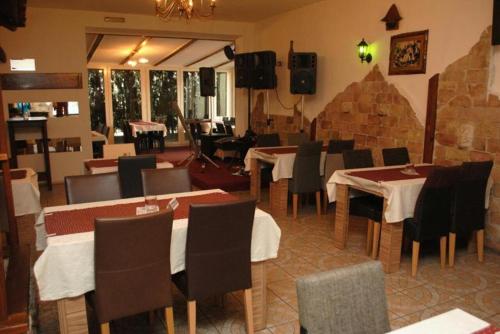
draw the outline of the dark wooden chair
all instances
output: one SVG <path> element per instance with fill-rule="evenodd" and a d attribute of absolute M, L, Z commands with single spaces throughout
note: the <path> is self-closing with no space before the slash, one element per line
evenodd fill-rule
<path fill-rule="evenodd" d="M 120 183 L 121 195 L 122 198 L 140 197 L 144 195 L 143 192 L 141 170 L 146 169 L 156 169 L 156 157 L 153 155 L 139 155 L 141 156 L 121 157 L 118 158 L 118 171 Z"/>
<path fill-rule="evenodd" d="M 373 157 L 370 149 L 359 149 L 357 150 L 345 150 L 342 152 L 344 161 L 345 169 L 362 168 L 367 168 L 374 167 Z"/>
<path fill-rule="evenodd" d="M 110 334 L 109 322 L 120 318 L 164 308 L 168 334 L 174 334 L 173 305 L 171 282 L 170 248 L 172 231 L 173 211 L 163 211 L 158 213 L 140 216 L 121 218 L 108 218 L 96 219 L 95 224 L 95 291 L 92 298 L 98 320 L 101 325 L 101 334 Z"/>
<path fill-rule="evenodd" d="M 270 147 L 281 146 L 280 139 L 280 137 L 278 133 L 272 133 L 270 134 L 261 134 L 257 135 L 256 142 L 256 146 L 259 147 Z"/>
<path fill-rule="evenodd" d="M 484 233 L 486 209 L 485 208 L 485 199 L 488 179 L 493 166 L 493 161 L 485 161 L 483 162 L 464 162 L 460 168 L 458 179 L 455 188 L 455 194 L 453 208 L 453 212 L 449 236 L 449 265 L 454 266 L 456 236 L 469 237 L 475 230 L 477 239 L 477 243 L 478 261 L 484 262 Z"/>
<path fill-rule="evenodd" d="M 64 178 L 67 204 L 72 204 L 96 202 L 103 201 L 121 199 L 120 184 L 118 173 L 108 173 L 89 175 L 68 176 Z"/>
<path fill-rule="evenodd" d="M 348 150 L 352 150 L 354 149 L 355 141 L 353 140 L 330 140 L 328 146 L 327 153 L 330 154 L 335 154 L 340 153 L 341 155 L 344 151 Z"/>
<path fill-rule="evenodd" d="M 253 324 L 251 266 L 251 244 L 255 205 L 255 200 L 245 200 L 219 204 L 193 204 L 190 208 L 186 247 L 186 267 L 185 271 L 172 275 L 173 282 L 186 297 L 188 301 L 188 332 L 192 334 L 196 333 L 196 301 L 207 297 L 219 295 L 234 291 L 244 290 L 244 298 L 247 333 L 253 333 Z"/>
<path fill-rule="evenodd" d="M 385 166 L 404 165 L 410 163 L 410 159 L 408 151 L 406 147 L 399 147 L 395 148 L 386 148 L 382 149 L 382 154 Z"/>
<path fill-rule="evenodd" d="M 188 168 L 181 167 L 177 168 L 153 169 L 144 169 L 141 171 L 142 179 L 143 192 L 145 196 L 150 195 L 156 195 L 176 193 L 187 192 L 191 191 L 191 181 Z"/>

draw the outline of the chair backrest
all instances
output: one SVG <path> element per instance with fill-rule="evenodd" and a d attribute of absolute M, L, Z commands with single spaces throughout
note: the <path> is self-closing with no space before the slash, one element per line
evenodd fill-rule
<path fill-rule="evenodd" d="M 382 154 L 385 166 L 404 165 L 410 163 L 410 159 L 408 151 L 406 147 L 399 147 L 395 148 L 386 148 L 382 149 Z"/>
<path fill-rule="evenodd" d="M 251 287 L 251 262 L 250 255 L 253 223 L 256 205 L 254 200 L 242 200 L 227 203 L 207 204 L 193 204 L 190 208 L 186 247 L 187 300 L 199 299 L 232 291 L 246 289 Z"/>
<path fill-rule="evenodd" d="M 291 133 L 287 134 L 287 145 L 292 146 L 297 146 L 304 143 L 310 142 L 308 135 L 306 133 L 302 133 L 298 132 L 300 133 Z"/>
<path fill-rule="evenodd" d="M 95 302 L 97 316 L 100 323 L 104 323 L 116 319 L 165 307 L 172 306 L 172 302 L 170 252 L 173 216 L 172 211 L 163 211 L 153 214 L 122 218 L 109 218 L 95 219 Z"/>
<path fill-rule="evenodd" d="M 134 142 L 131 129 L 129 122 L 130 121 L 125 120 L 122 124 L 122 129 L 124 136 L 124 143 L 132 143 Z"/>
<path fill-rule="evenodd" d="M 223 123 L 217 122 L 215 123 L 216 127 L 218 133 L 225 134 L 226 132 L 226 130 Z"/>
<path fill-rule="evenodd" d="M 118 157 L 118 170 L 120 182 L 121 194 L 122 198 L 138 197 L 143 196 L 143 192 L 141 170 L 146 169 L 156 169 L 156 157 L 153 155 L 139 155 L 141 156 L 123 157 Z"/>
<path fill-rule="evenodd" d="M 269 134 L 261 134 L 257 135 L 256 142 L 256 146 L 259 147 L 272 147 L 279 146 L 281 145 L 280 140 L 279 134 L 277 133 L 273 133 Z"/>
<path fill-rule="evenodd" d="M 4 182 L 3 172 L 0 169 L 0 231 L 3 232 L 7 232 L 8 230 L 8 224 L 7 205 L 6 190 Z"/>
<path fill-rule="evenodd" d="M 454 194 L 454 188 L 458 177 L 459 167 L 455 166 L 453 167 L 436 167 L 430 171 L 416 201 L 414 216 L 417 227 L 413 239 L 417 241 L 421 241 L 447 235 L 450 227 L 452 211 L 451 211 Z"/>
<path fill-rule="evenodd" d="M 136 154 L 135 147 L 133 143 L 126 143 L 124 144 L 107 144 L 103 145 L 103 157 L 106 159 L 116 159 L 122 156 L 135 156 Z"/>
<path fill-rule="evenodd" d="M 108 173 L 88 175 L 68 176 L 64 177 L 67 204 L 89 203 L 103 201 L 120 199 L 121 197 L 119 176 L 117 172 L 112 173 Z"/>
<path fill-rule="evenodd" d="M 302 328 L 301 333 L 314 334 L 328 333 L 333 334 L 351 334 L 366 333 L 381 334 L 390 331 L 384 282 L 384 274 L 380 262 L 371 261 L 360 264 L 299 278 L 296 280 L 299 312 L 299 321 Z"/>
<path fill-rule="evenodd" d="M 355 141 L 353 140 L 330 140 L 328 146 L 327 152 L 328 154 L 341 153 L 346 150 L 352 150 L 354 149 Z"/>
<path fill-rule="evenodd" d="M 105 125 L 103 123 L 99 122 L 96 127 L 95 131 L 100 133 L 103 134 L 103 129 Z"/>
<path fill-rule="evenodd" d="M 367 149 L 361 149 L 357 150 L 346 150 L 342 152 L 343 156 L 345 169 L 362 168 L 368 168 L 374 166 L 371 150 Z"/>
<path fill-rule="evenodd" d="M 230 136 L 234 136 L 234 133 L 232 127 L 230 123 L 224 123 L 225 130 L 226 134 Z"/>
<path fill-rule="evenodd" d="M 102 134 L 108 139 L 109 139 L 110 127 L 106 125 L 103 127 Z"/>
<path fill-rule="evenodd" d="M 493 161 L 486 161 L 482 162 L 464 162 L 460 168 L 458 179 L 455 188 L 455 198 L 453 208 L 452 231 L 460 235 L 465 235 L 475 230 L 484 229 L 486 209 L 485 208 L 485 197 L 489 195 L 486 192 L 488 181 L 493 165 Z"/>
<path fill-rule="evenodd" d="M 294 161 L 292 176 L 293 181 L 290 190 L 293 193 L 302 193 L 319 191 L 321 188 L 320 165 L 322 146 L 322 142 L 320 141 L 305 143 L 298 146 L 298 149 Z"/>
<path fill-rule="evenodd" d="M 150 195 L 156 195 L 176 193 L 187 192 L 191 191 L 191 182 L 188 168 L 181 167 L 177 168 L 149 169 L 144 169 L 141 171 L 142 179 L 143 192 L 145 196 Z"/>
<path fill-rule="evenodd" d="M 325 185 L 336 170 L 340 170 L 345 169 L 344 165 L 343 156 L 341 153 L 336 153 L 334 154 L 327 154 L 326 157 L 325 161 L 324 180 L 324 185 Z"/>

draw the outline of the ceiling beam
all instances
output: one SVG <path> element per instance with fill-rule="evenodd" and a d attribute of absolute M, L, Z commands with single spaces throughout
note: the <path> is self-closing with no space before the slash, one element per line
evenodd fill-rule
<path fill-rule="evenodd" d="M 129 55 L 123 59 L 120 63 L 120 65 L 124 65 L 125 64 L 138 52 L 145 46 L 152 37 L 144 36 L 141 41 L 141 42 L 137 44 L 135 48 L 131 51 Z"/>
<path fill-rule="evenodd" d="M 215 66 L 214 67 L 214 68 L 218 68 L 228 64 L 232 62 L 234 60 L 229 60 L 227 61 L 226 61 Z"/>
<path fill-rule="evenodd" d="M 104 36 L 103 34 L 98 34 L 93 41 L 90 49 L 87 54 L 87 62 L 88 64 L 91 60 L 95 52 L 99 46 Z"/>
<path fill-rule="evenodd" d="M 213 56 L 223 51 L 226 46 L 223 47 L 213 52 L 198 59 L 190 63 L 185 65 L 185 67 L 189 67 L 194 65 Z"/>
<path fill-rule="evenodd" d="M 153 65 L 156 66 L 157 66 L 163 63 L 171 58 L 180 52 L 184 50 L 190 46 L 198 40 L 196 39 L 192 39 L 177 48 L 172 52 L 168 55 Z"/>

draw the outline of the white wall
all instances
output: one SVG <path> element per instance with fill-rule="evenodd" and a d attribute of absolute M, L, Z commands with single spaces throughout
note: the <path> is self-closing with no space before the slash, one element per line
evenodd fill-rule
<path fill-rule="evenodd" d="M 276 50 L 279 60 L 283 60 L 283 67 L 277 69 L 278 81 L 278 91 L 282 99 L 289 105 L 298 98 L 289 95 L 289 71 L 285 68 L 290 40 L 294 40 L 294 48 L 296 52 L 318 52 L 318 71 L 317 94 L 306 98 L 306 116 L 312 119 L 340 92 L 353 81 L 359 81 L 378 63 L 382 72 L 387 77 L 390 40 L 392 35 L 429 29 L 428 57 L 426 74 L 388 76 L 387 80 L 395 85 L 409 101 L 421 122 L 425 121 L 428 79 L 433 75 L 444 70 L 446 66 L 466 54 L 479 39 L 480 35 L 492 21 L 492 0 L 398 0 L 396 4 L 403 18 L 400 22 L 399 30 L 386 32 L 384 23 L 380 21 L 394 1 L 390 0 L 352 0 L 348 1 L 326 0 L 259 22 L 256 27 L 256 48 L 262 50 L 267 49 Z M 364 37 L 370 45 L 373 59 L 370 65 L 362 64 L 357 56 L 356 44 Z M 271 92 L 271 112 L 277 114 L 291 114 L 280 107 Z M 500 92 L 500 74 L 493 88 Z M 500 55 L 497 55 L 495 62 L 500 65 Z M 498 67 L 495 73 L 500 73 Z"/>

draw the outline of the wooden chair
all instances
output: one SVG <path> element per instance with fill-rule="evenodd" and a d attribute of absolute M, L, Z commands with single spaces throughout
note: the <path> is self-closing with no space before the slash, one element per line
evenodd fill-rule
<path fill-rule="evenodd" d="M 493 166 L 493 161 L 485 161 L 483 162 L 464 162 L 460 168 L 458 179 L 455 188 L 455 194 L 453 208 L 453 212 L 449 236 L 449 265 L 454 266 L 456 236 L 470 236 L 475 230 L 477 239 L 477 249 L 479 262 L 484 262 L 484 236 L 485 216 L 486 212 L 485 205 L 485 197 L 487 186 L 489 176 Z"/>
<path fill-rule="evenodd" d="M 307 134 L 302 132 L 298 132 L 300 133 L 289 133 L 287 136 L 287 145 L 292 146 L 297 146 L 304 143 L 310 142 L 310 140 Z"/>
<path fill-rule="evenodd" d="M 244 298 L 247 333 L 254 333 L 253 321 L 251 267 L 251 244 L 253 224 L 255 209 L 255 200 L 245 200 L 219 204 L 193 204 L 190 208 L 186 247 L 186 270 L 173 275 L 172 280 L 188 300 L 188 332 L 192 334 L 196 333 L 196 301 L 207 297 L 219 295 L 238 290 L 244 290 Z"/>
<path fill-rule="evenodd" d="M 173 218 L 173 211 L 164 211 L 154 214 L 122 218 L 108 218 L 96 219 L 95 224 L 95 291 L 91 297 L 94 305 L 98 320 L 101 325 L 101 334 L 110 334 L 109 322 L 118 319 L 132 315 L 164 308 L 168 334 L 174 334 L 173 303 L 171 284 L 170 252 Z"/>
<path fill-rule="evenodd" d="M 135 148 L 133 143 L 127 143 L 125 144 L 105 144 L 103 147 L 103 155 L 104 159 L 116 159 L 122 156 L 135 156 L 136 154 Z"/>
<path fill-rule="evenodd" d="M 191 191 L 191 181 L 188 168 L 180 167 L 178 168 L 150 169 L 144 169 L 141 171 L 143 191 L 145 196 L 150 195 L 156 195 L 176 193 L 187 192 Z"/>
<path fill-rule="evenodd" d="M 121 199 L 120 185 L 118 173 L 108 173 L 89 175 L 68 176 L 64 178 L 67 204 L 72 204 L 96 202 L 103 201 Z"/>
<path fill-rule="evenodd" d="M 382 154 L 385 166 L 404 165 L 410 163 L 410 159 L 408 151 L 406 147 L 399 147 L 395 148 L 386 148 L 382 149 Z"/>
<path fill-rule="evenodd" d="M 338 153 L 342 154 L 344 151 L 348 150 L 352 150 L 354 149 L 355 141 L 353 140 L 330 140 L 328 146 L 327 153 L 330 154 L 334 154 Z"/>
<path fill-rule="evenodd" d="M 261 134 L 257 135 L 256 142 L 256 146 L 259 147 L 272 147 L 279 146 L 281 145 L 280 141 L 280 137 L 278 133 L 273 133 L 269 134 Z"/>
<path fill-rule="evenodd" d="M 121 195 L 122 198 L 140 197 L 144 195 L 143 191 L 141 170 L 146 169 L 156 169 L 156 157 L 153 155 L 139 155 L 141 156 L 122 157 L 118 158 L 118 171 L 120 183 Z"/>

